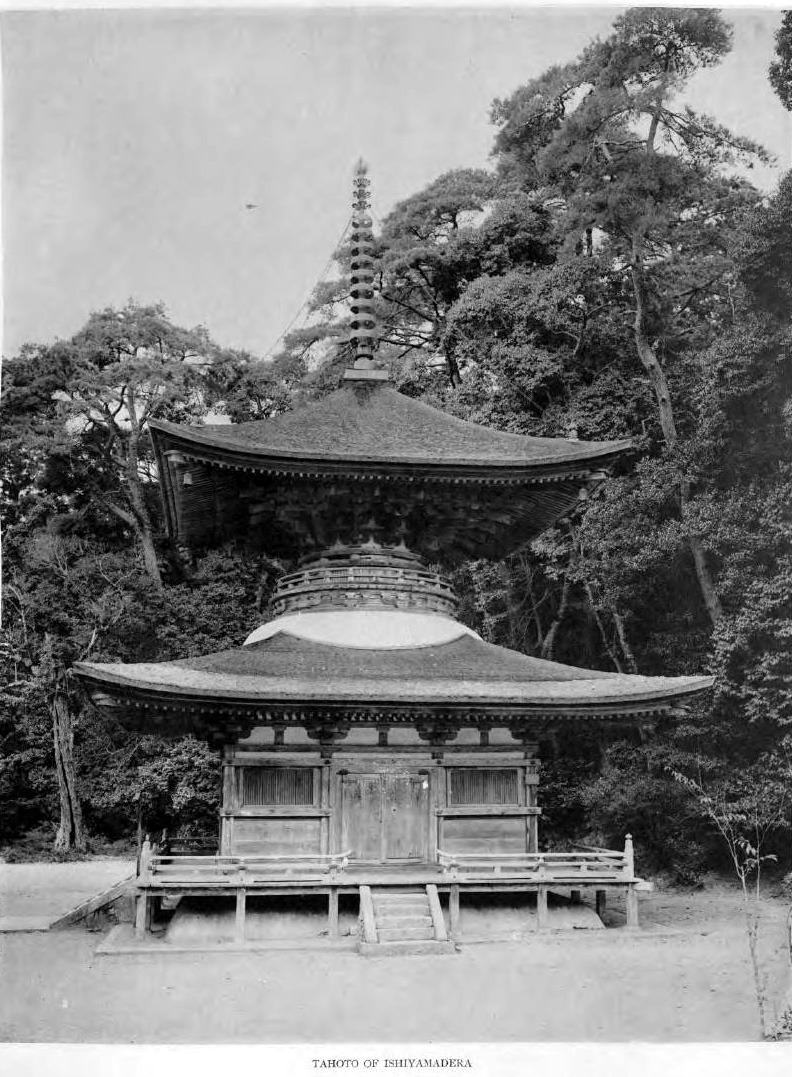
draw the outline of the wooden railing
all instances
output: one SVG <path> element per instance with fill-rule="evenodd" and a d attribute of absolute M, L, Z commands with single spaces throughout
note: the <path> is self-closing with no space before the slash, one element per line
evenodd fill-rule
<path fill-rule="evenodd" d="M 498 853 L 461 853 L 438 850 L 438 861 L 444 872 L 453 878 L 468 877 L 508 876 L 537 882 L 581 884 L 609 881 L 635 882 L 633 845 L 631 836 L 627 835 L 623 851 L 590 848 L 586 851 L 554 852 L 510 854 Z"/>
<path fill-rule="evenodd" d="M 139 887 L 219 886 L 242 887 L 261 885 L 275 881 L 301 880 L 322 882 L 336 880 L 349 866 L 350 851 L 328 854 L 304 854 L 257 856 L 197 855 L 172 855 L 145 841 L 142 846 L 137 883 Z M 627 834 L 624 850 L 593 849 L 553 852 L 508 854 L 504 853 L 460 853 L 438 849 L 437 864 L 443 876 L 451 882 L 481 879 L 507 878 L 518 881 L 575 886 L 584 886 L 610 882 L 639 883 L 635 875 L 632 839 Z"/>
<path fill-rule="evenodd" d="M 347 867 L 350 853 L 258 856 L 209 856 L 173 855 L 160 853 L 155 846 L 143 843 L 137 885 L 152 887 L 167 886 L 206 885 L 249 886 L 270 881 L 292 878 L 310 880 L 327 877 L 331 878 Z"/>

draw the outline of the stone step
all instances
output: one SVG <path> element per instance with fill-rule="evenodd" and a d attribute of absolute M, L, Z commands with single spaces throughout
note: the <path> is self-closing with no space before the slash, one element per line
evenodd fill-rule
<path fill-rule="evenodd" d="M 372 897 L 375 902 L 379 901 L 408 902 L 418 900 L 426 900 L 426 895 L 425 888 L 421 888 L 410 891 L 400 891 L 380 890 L 372 892 Z"/>
<path fill-rule="evenodd" d="M 415 955 L 427 955 L 450 954 L 458 952 L 454 943 L 450 942 L 441 942 L 434 940 L 405 940 L 401 941 L 381 941 L 377 943 L 368 943 L 363 941 L 359 944 L 358 951 L 361 956 L 372 957 L 389 957 Z"/>
<path fill-rule="evenodd" d="M 375 916 L 386 915 L 410 915 L 414 914 L 425 915 L 429 915 L 429 907 L 428 902 L 416 902 L 412 903 L 400 903 L 374 904 Z"/>
<path fill-rule="evenodd" d="M 428 926 L 424 925 L 391 927 L 377 927 L 378 941 L 381 942 L 416 940 L 434 940 L 434 932 L 431 924 Z"/>
<path fill-rule="evenodd" d="M 376 917 L 376 923 L 378 928 L 398 928 L 403 926 L 407 927 L 426 926 L 433 930 L 433 921 L 429 914 L 409 916 L 395 915 L 380 916 Z"/>
<path fill-rule="evenodd" d="M 427 946 L 434 948 L 437 944 L 433 919 L 426 889 L 417 887 L 409 890 L 396 891 L 380 889 L 372 894 L 378 942 L 370 945 L 380 948 Z M 402 952 L 417 952 L 411 949 Z M 425 952 L 438 952 L 433 949 Z"/>

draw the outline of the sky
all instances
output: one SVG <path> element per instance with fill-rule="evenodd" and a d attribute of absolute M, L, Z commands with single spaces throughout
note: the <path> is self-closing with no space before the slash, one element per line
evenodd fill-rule
<path fill-rule="evenodd" d="M 23 342 L 45 343 L 74 334 L 92 311 L 128 301 L 163 302 L 177 325 L 205 325 L 218 344 L 268 354 L 319 278 L 350 216 L 353 165 L 361 154 L 370 163 L 375 217 L 381 218 L 398 202 L 452 168 L 486 166 L 495 130 L 488 121 L 489 106 L 553 64 L 569 61 L 595 36 L 608 34 L 616 8 L 523 8 L 163 10 L 4 12 L 0 17 L 3 87 L 3 355 L 14 355 Z M 696 108 L 763 144 L 778 157 L 778 167 L 758 170 L 753 179 L 769 190 L 792 161 L 792 119 L 770 90 L 766 74 L 781 13 L 777 10 L 728 11 L 736 32 L 733 53 L 720 67 L 697 76 L 690 99 Z"/>

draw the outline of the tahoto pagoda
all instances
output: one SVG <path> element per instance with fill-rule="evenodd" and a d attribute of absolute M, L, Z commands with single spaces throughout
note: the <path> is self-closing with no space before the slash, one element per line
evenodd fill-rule
<path fill-rule="evenodd" d="M 637 925 L 637 878 L 629 836 L 623 850 L 539 851 L 538 742 L 562 728 L 645 724 L 710 685 L 707 677 L 648 677 L 582 669 L 542 660 L 488 643 L 454 617 L 458 602 L 447 578 L 436 569 L 472 558 L 503 558 L 569 512 L 629 444 L 523 437 L 464 422 L 397 392 L 376 363 L 372 238 L 365 168 L 358 167 L 351 238 L 354 360 L 338 391 L 276 418 L 233 425 L 151 424 L 169 533 L 177 543 L 200 548 L 240 535 L 274 557 L 288 557 L 298 568 L 277 580 L 269 619 L 233 650 L 163 663 L 78 664 L 77 672 L 96 705 L 114 709 L 129 726 L 166 735 L 194 734 L 222 748 L 222 797 L 217 855 L 188 856 L 146 843 L 137 880 L 137 932 L 146 935 L 158 897 L 236 896 L 236 938 L 244 940 L 247 897 L 278 894 L 327 894 L 330 937 L 338 933 L 339 893 L 359 899 L 360 946 L 450 946 L 460 935 L 460 894 L 493 890 L 534 891 L 536 925 L 548 923 L 548 890 L 579 901 L 582 890 L 596 895 L 598 909 L 610 889 L 624 892 L 628 925 Z"/>

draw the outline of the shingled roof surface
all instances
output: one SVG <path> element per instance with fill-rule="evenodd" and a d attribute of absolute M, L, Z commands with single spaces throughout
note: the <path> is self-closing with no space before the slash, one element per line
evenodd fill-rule
<path fill-rule="evenodd" d="M 188 452 L 190 445 L 266 459 L 405 462 L 444 465 L 540 466 L 609 459 L 630 446 L 630 442 L 590 442 L 548 438 L 536 438 L 496 431 L 447 414 L 382 384 L 360 391 L 347 386 L 291 412 L 270 419 L 232 425 L 187 426 L 162 421 L 150 423 L 156 440 L 164 434 L 168 441 L 179 441 Z"/>
<path fill-rule="evenodd" d="M 88 681 L 124 696 L 125 690 L 171 700 L 184 696 L 253 702 L 310 701 L 419 702 L 537 704 L 552 706 L 619 705 L 644 710 L 650 704 L 700 691 L 711 683 L 709 677 L 646 677 L 588 670 L 537 659 L 464 635 L 448 643 L 435 646 L 389 649 L 346 648 L 315 642 L 282 632 L 257 643 L 197 658 L 158 663 L 120 664 L 77 663 L 76 671 Z"/>

